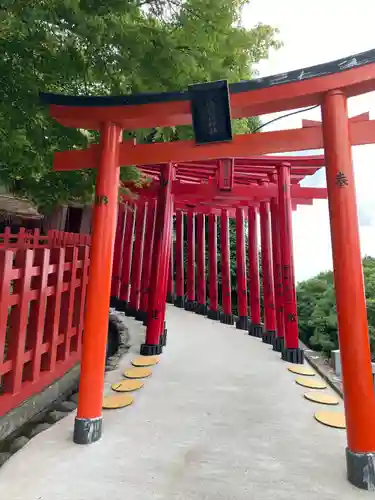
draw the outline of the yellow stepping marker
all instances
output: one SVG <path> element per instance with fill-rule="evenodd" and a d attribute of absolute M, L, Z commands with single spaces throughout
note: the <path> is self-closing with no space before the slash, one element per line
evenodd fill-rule
<path fill-rule="evenodd" d="M 339 403 L 339 399 L 329 394 L 317 392 L 312 391 L 304 394 L 305 399 L 306 399 L 312 402 L 328 405 L 338 405 Z"/>
<path fill-rule="evenodd" d="M 128 406 L 132 404 L 134 400 L 133 396 L 126 394 L 118 394 L 114 395 L 109 395 L 104 397 L 103 399 L 103 403 L 102 407 L 105 409 L 115 409 L 122 408 Z"/>
<path fill-rule="evenodd" d="M 127 370 L 124 372 L 124 376 L 130 379 L 137 379 L 149 377 L 152 373 L 152 369 L 148 368 L 135 367 Z"/>
<path fill-rule="evenodd" d="M 288 371 L 289 371 L 292 373 L 307 376 L 315 376 L 315 372 L 311 369 L 309 367 L 301 366 L 303 365 L 297 366 L 298 365 L 293 365 L 288 367 Z"/>
<path fill-rule="evenodd" d="M 144 367 L 153 366 L 159 363 L 159 357 L 155 356 L 141 356 L 132 361 L 131 364 L 136 367 Z"/>
<path fill-rule="evenodd" d="M 143 387 L 144 385 L 143 381 L 137 380 L 126 379 L 119 382 L 112 384 L 111 389 L 117 392 L 129 392 L 137 390 Z"/>
<path fill-rule="evenodd" d="M 326 389 L 327 385 L 323 382 L 319 380 L 315 379 L 306 378 L 302 377 L 298 377 L 295 381 L 298 385 L 309 388 L 314 389 Z"/>
<path fill-rule="evenodd" d="M 315 413 L 314 417 L 316 420 L 324 425 L 334 428 L 341 429 L 346 429 L 346 424 L 345 417 L 344 413 L 324 411 L 320 411 Z"/>

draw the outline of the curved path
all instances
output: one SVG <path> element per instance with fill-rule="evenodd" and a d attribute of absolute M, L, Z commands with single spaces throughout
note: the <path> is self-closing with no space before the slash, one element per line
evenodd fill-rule
<path fill-rule="evenodd" d="M 101 441 L 90 446 L 78 446 L 71 443 L 74 413 L 33 439 L 28 445 L 10 459 L 0 471 L 0 500 L 221 500 L 259 500 L 284 499 L 355 500 L 369 495 L 350 486 L 345 477 L 345 432 L 325 427 L 314 421 L 313 414 L 318 406 L 303 399 L 304 389 L 295 384 L 295 376 L 287 371 L 286 365 L 271 348 L 235 329 L 169 306 L 168 311 L 168 345 L 158 366 L 154 367 L 152 376 L 145 381 L 145 387 L 135 395 L 135 402 L 132 407 L 105 412 L 104 434 Z M 119 373 L 110 373 L 107 384 L 119 379 Z M 130 353 L 124 360 L 123 367 L 128 366 L 135 353 Z M 141 328 L 131 321 L 133 331 Z"/>

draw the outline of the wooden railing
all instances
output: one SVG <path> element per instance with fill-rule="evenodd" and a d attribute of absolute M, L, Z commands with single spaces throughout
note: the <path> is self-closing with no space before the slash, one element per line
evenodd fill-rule
<path fill-rule="evenodd" d="M 55 230 L 49 230 L 47 235 L 42 235 L 39 229 L 27 230 L 21 227 L 18 233 L 11 233 L 10 227 L 6 227 L 4 233 L 0 233 L 0 248 L 9 249 L 18 248 L 54 248 L 78 245 L 90 245 L 91 239 L 90 234 L 71 233 Z"/>
<path fill-rule="evenodd" d="M 38 234 L 34 233 L 32 242 L 22 234 L 18 240 L 18 247 L 10 249 L 8 238 L 5 248 L 0 248 L 0 417 L 62 376 L 79 361 L 83 326 L 83 318 L 89 266 L 89 245 L 73 244 L 71 237 L 60 233 L 50 232 L 47 237 L 47 243 L 42 244 Z"/>

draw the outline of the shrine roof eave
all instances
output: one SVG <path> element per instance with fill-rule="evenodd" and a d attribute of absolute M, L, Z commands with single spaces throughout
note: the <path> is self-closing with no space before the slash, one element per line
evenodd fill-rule
<path fill-rule="evenodd" d="M 239 118 L 316 105 L 321 105 L 322 95 L 332 90 L 340 89 L 349 97 L 375 91 L 375 49 L 361 53 L 349 56 L 338 60 L 272 76 L 234 83 L 230 85 L 232 118 Z M 105 121 L 115 122 L 129 130 L 162 126 L 186 125 L 191 123 L 190 91 L 183 91 L 116 96 L 71 96 L 48 93 L 39 93 L 42 103 L 49 105 L 51 114 L 60 124 L 68 127 L 98 130 Z"/>

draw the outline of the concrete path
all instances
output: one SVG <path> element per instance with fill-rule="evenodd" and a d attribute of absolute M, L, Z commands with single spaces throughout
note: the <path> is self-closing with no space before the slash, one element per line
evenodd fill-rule
<path fill-rule="evenodd" d="M 145 387 L 135 395 L 135 402 L 132 407 L 105 412 L 104 434 L 101 441 L 90 446 L 78 446 L 71 443 L 74 413 L 35 438 L 23 449 L 11 458 L 0 471 L 0 499 L 5 500 L 265 500 L 284 499 L 355 500 L 369 495 L 350 486 L 345 477 L 345 432 L 324 427 L 313 420 L 313 414 L 318 406 L 303 399 L 304 389 L 294 383 L 295 376 L 287 371 L 286 365 L 271 348 L 237 330 L 184 311 L 168 307 L 168 345 L 158 366 L 154 367 L 152 377 L 145 382 Z M 119 379 L 119 374 L 110 373 L 107 384 Z M 131 354 L 124 359 L 123 367 L 130 365 Z"/>

